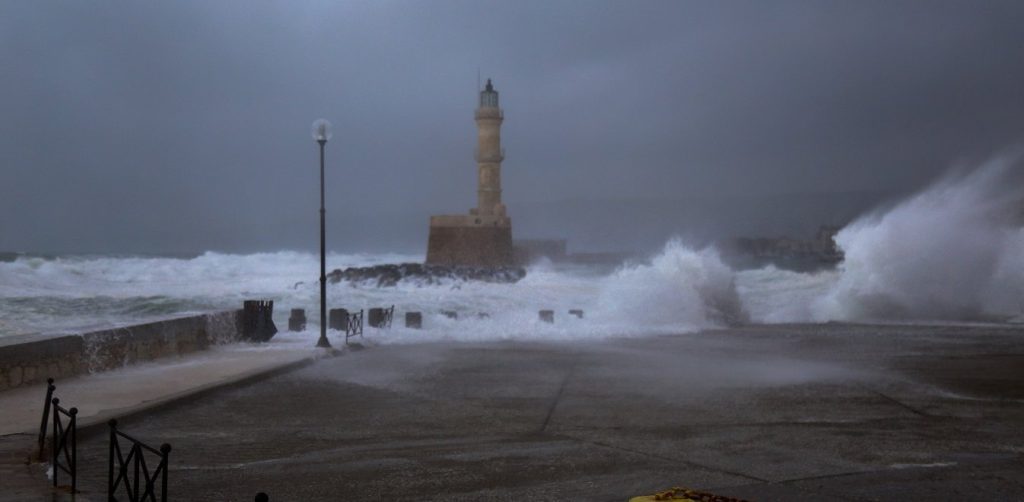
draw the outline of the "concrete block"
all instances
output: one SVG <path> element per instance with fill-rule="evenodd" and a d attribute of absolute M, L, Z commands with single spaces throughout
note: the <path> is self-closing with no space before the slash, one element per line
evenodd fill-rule
<path fill-rule="evenodd" d="M 405 312 L 405 325 L 407 328 L 420 329 L 422 328 L 422 316 L 421 312 Z"/>
<path fill-rule="evenodd" d="M 367 313 L 367 323 L 370 327 L 379 328 L 386 327 L 386 314 L 385 309 L 377 307 L 369 309 Z"/>
<path fill-rule="evenodd" d="M 307 321 L 304 309 L 291 309 L 291 314 L 288 321 L 289 331 L 296 332 L 305 330 Z"/>
<path fill-rule="evenodd" d="M 244 339 L 259 342 L 268 342 L 278 331 L 273 320 L 273 301 L 265 300 L 247 300 L 243 302 L 243 326 L 242 335 Z"/>
<path fill-rule="evenodd" d="M 329 309 L 329 320 L 328 325 L 329 329 L 332 329 L 345 332 L 348 326 L 349 314 L 348 310 L 343 308 Z"/>
<path fill-rule="evenodd" d="M 554 322 L 554 310 L 540 310 L 538 314 L 540 321 L 550 323 Z"/>
<path fill-rule="evenodd" d="M 579 309 L 571 309 L 570 311 L 569 309 L 569 314 L 575 316 L 580 319 L 582 319 L 584 315 L 584 314 L 583 310 Z"/>

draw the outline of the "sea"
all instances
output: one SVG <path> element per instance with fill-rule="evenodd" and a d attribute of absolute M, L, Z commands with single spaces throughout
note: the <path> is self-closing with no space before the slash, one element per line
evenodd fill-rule
<path fill-rule="evenodd" d="M 403 343 L 427 340 L 574 340 L 687 332 L 746 323 L 900 322 L 905 323 L 1018 323 L 1024 311 L 1024 193 L 1019 161 L 998 157 L 975 169 L 952 171 L 902 201 L 865 213 L 845 226 L 835 238 L 846 257 L 833 271 L 797 272 L 770 266 L 736 271 L 724 262 L 715 247 L 697 247 L 673 237 L 649 256 L 615 265 L 601 266 L 541 261 L 528 265 L 526 278 L 511 284 L 451 280 L 439 283 L 403 281 L 394 286 L 378 287 L 375 282 L 330 284 L 327 291 L 329 307 L 353 310 L 395 306 L 395 328 L 372 333 L 379 343 Z M 240 308 L 245 299 L 275 300 L 275 321 L 284 330 L 290 308 L 304 308 L 309 322 L 306 333 L 312 340 L 318 333 L 319 255 L 307 252 L 283 250 L 274 252 L 234 254 L 211 251 L 189 257 L 7 254 L 0 262 L 0 337 L 76 333 L 196 313 Z M 422 254 L 327 254 L 328 270 L 392 263 L 423 262 Z M 422 330 L 403 328 L 402 314 L 411 311 L 424 313 Z M 539 321 L 538 310 L 555 310 L 555 323 Z M 570 309 L 584 310 L 583 318 L 568 315 Z M 457 311 L 457 320 L 443 315 L 441 311 Z"/>

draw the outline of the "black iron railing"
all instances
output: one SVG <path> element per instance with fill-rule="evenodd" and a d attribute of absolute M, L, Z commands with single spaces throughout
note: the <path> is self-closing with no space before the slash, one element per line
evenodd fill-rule
<path fill-rule="evenodd" d="M 357 313 L 353 313 L 349 315 L 348 322 L 346 329 L 346 336 L 345 340 L 347 344 L 350 338 L 363 335 L 363 315 L 364 311 L 362 309 Z"/>
<path fill-rule="evenodd" d="M 52 398 L 53 420 L 51 459 L 53 486 L 59 487 L 59 479 L 61 472 L 68 474 L 71 480 L 71 493 L 77 493 L 77 417 L 78 410 L 74 407 L 66 409 L 59 405 L 59 398 Z M 62 418 L 67 418 L 65 422 Z"/>
<path fill-rule="evenodd" d="M 39 434 L 38 439 L 38 451 L 37 458 L 40 462 L 44 459 L 45 441 L 48 427 L 52 396 L 55 389 L 54 380 L 53 378 L 47 378 L 47 388 Z"/>
<path fill-rule="evenodd" d="M 117 429 L 117 420 L 112 420 L 108 423 L 110 427 L 110 438 L 108 472 L 108 502 L 116 502 L 120 500 L 116 496 L 119 491 L 123 492 L 128 502 L 154 501 L 166 502 L 167 498 L 168 474 L 168 456 L 172 446 L 165 443 L 157 450 Z M 146 457 L 146 452 L 158 455 L 159 461 L 155 468 L 150 470 Z M 119 437 L 128 440 L 131 444 L 126 456 L 121 447 Z M 155 496 L 159 484 L 160 497 Z"/>

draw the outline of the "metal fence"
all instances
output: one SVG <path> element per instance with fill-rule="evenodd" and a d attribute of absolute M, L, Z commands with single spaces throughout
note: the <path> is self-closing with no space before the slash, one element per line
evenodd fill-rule
<path fill-rule="evenodd" d="M 117 420 L 109 420 L 110 436 L 108 471 L 108 502 L 123 500 L 116 497 L 119 491 L 125 495 L 124 500 L 131 502 L 154 501 L 166 502 L 167 498 L 168 476 L 168 456 L 172 446 L 164 442 L 158 450 L 117 429 Z M 146 458 L 147 452 L 156 456 L 158 463 L 152 470 Z M 124 438 L 130 442 L 127 455 L 124 454 L 119 438 Z M 156 491 L 159 486 L 160 497 L 156 498 Z"/>
<path fill-rule="evenodd" d="M 353 313 L 349 315 L 348 322 L 346 328 L 346 334 L 345 341 L 347 345 L 349 339 L 356 336 L 362 337 L 363 333 L 363 322 L 364 312 L 362 309 L 357 313 Z"/>
<path fill-rule="evenodd" d="M 71 482 L 70 486 L 72 495 L 77 492 L 77 408 L 73 407 L 66 409 L 59 405 L 59 398 L 52 398 L 53 418 L 51 460 L 53 483 L 53 487 L 59 487 L 59 477 L 62 472 L 70 476 Z"/>

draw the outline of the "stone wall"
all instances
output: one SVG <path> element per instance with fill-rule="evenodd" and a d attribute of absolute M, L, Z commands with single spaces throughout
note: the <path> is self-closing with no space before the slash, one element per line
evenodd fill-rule
<path fill-rule="evenodd" d="M 431 225 L 430 230 L 426 263 L 432 265 L 478 267 L 499 267 L 510 266 L 514 264 L 511 230 L 510 226 L 499 225 L 493 226 L 443 226 Z"/>
<path fill-rule="evenodd" d="M 241 310 L 177 318 L 124 327 L 0 346 L 0 391 L 43 382 L 49 377 L 60 379 L 82 374 L 112 369 L 141 362 L 203 350 L 213 345 L 239 340 Z"/>

